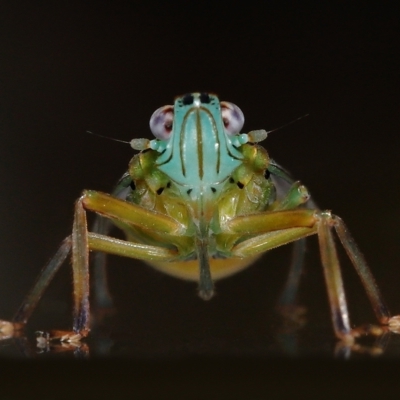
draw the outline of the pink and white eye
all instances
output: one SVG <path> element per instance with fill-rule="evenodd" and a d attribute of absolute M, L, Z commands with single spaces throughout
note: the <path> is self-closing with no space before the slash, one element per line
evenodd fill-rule
<path fill-rule="evenodd" d="M 221 104 L 221 109 L 222 117 L 226 133 L 231 136 L 234 135 L 239 134 L 244 124 L 244 117 L 243 113 L 239 107 L 232 103 L 223 101 L 219 104 Z"/>
<path fill-rule="evenodd" d="M 150 129 L 153 134 L 157 139 L 164 140 L 169 139 L 172 131 L 173 125 L 173 120 L 174 114 L 172 105 L 168 105 L 160 108 L 155 111 L 152 115 L 150 119 L 149 126 L 150 124 Z"/>

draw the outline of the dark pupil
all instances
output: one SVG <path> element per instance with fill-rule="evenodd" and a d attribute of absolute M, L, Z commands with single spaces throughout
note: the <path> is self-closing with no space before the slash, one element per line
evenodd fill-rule
<path fill-rule="evenodd" d="M 201 93 L 200 96 L 200 101 L 203 103 L 208 103 L 206 104 L 210 103 L 211 100 L 209 95 L 206 93 Z"/>
<path fill-rule="evenodd" d="M 185 105 L 189 105 L 193 104 L 194 99 L 192 94 L 187 94 L 183 97 L 182 102 Z"/>

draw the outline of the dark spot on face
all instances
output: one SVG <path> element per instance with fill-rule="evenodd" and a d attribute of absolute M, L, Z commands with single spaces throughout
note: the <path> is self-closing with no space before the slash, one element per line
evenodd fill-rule
<path fill-rule="evenodd" d="M 136 189 L 136 186 L 134 181 L 132 180 L 130 184 L 131 189 L 134 190 Z"/>
<path fill-rule="evenodd" d="M 168 188 L 172 187 L 171 186 L 171 182 L 168 182 L 166 186 Z"/>
<path fill-rule="evenodd" d="M 211 190 L 214 194 L 216 192 L 216 188 L 212 187 L 211 186 Z"/>
<path fill-rule="evenodd" d="M 234 183 L 234 180 L 231 176 L 229 179 L 229 183 Z"/>
<path fill-rule="evenodd" d="M 189 105 L 193 104 L 194 98 L 192 94 L 186 94 L 182 99 L 182 103 L 185 105 Z"/>
<path fill-rule="evenodd" d="M 166 149 L 162 150 L 163 151 L 159 154 L 161 155 L 165 153 Z"/>
<path fill-rule="evenodd" d="M 192 191 L 192 189 L 188 189 L 187 192 L 187 193 L 189 196 Z"/>
<path fill-rule="evenodd" d="M 244 184 L 240 182 L 237 182 L 237 187 L 238 185 L 239 189 L 243 189 L 244 188 Z"/>
<path fill-rule="evenodd" d="M 161 195 L 164 190 L 164 187 L 161 187 L 155 192 L 159 195 Z"/>
<path fill-rule="evenodd" d="M 266 168 L 264 175 L 265 179 L 269 179 L 270 175 L 270 171 L 267 169 Z"/>
<path fill-rule="evenodd" d="M 210 103 L 211 100 L 209 95 L 207 94 L 209 93 L 201 93 L 200 95 L 200 99 L 201 103 L 206 103 L 206 104 Z"/>

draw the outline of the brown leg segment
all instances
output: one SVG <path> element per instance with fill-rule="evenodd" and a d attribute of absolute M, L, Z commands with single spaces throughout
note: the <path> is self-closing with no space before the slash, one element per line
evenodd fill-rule
<path fill-rule="evenodd" d="M 339 216 L 332 216 L 334 226 L 342 244 L 353 264 L 360 278 L 368 296 L 378 320 L 383 324 L 388 324 L 390 317 L 390 313 L 384 301 L 380 291 L 362 253 L 355 242 L 343 221 Z"/>
<path fill-rule="evenodd" d="M 394 329 L 400 327 L 400 317 L 391 317 L 386 305 L 362 254 L 355 243 L 342 220 L 336 216 L 332 216 L 329 211 L 303 209 L 295 210 L 278 211 L 255 215 L 241 216 L 223 223 L 228 232 L 247 234 L 254 234 L 255 236 L 237 244 L 231 250 L 232 255 L 238 257 L 245 257 L 252 256 L 317 233 L 319 241 L 321 256 L 334 328 L 336 336 L 346 342 L 351 342 L 360 332 L 351 330 L 348 310 L 337 252 L 332 233 L 332 228 L 334 227 L 363 284 L 376 315 L 381 324 L 387 324 Z"/>
<path fill-rule="evenodd" d="M 348 311 L 339 262 L 334 241 L 331 230 L 331 216 L 329 212 L 321 212 L 319 221 L 317 222 L 318 228 L 318 235 L 322 264 L 327 287 L 329 301 L 331 309 L 332 320 L 336 336 L 344 340 L 352 338 Z"/>
<path fill-rule="evenodd" d="M 83 207 L 82 202 L 82 197 L 76 202 L 72 238 L 72 256 L 73 278 L 74 317 L 73 328 L 74 332 L 83 336 L 87 335 L 89 331 L 90 308 L 89 299 L 89 255 L 88 236 L 86 216 L 86 212 Z"/>

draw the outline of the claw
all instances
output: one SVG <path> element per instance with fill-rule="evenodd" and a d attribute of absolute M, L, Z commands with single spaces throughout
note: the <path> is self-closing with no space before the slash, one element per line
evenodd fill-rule
<path fill-rule="evenodd" d="M 61 342 L 73 343 L 77 343 L 81 341 L 82 337 L 82 335 L 78 334 L 65 334 L 67 335 L 63 335 L 60 339 Z"/>
<path fill-rule="evenodd" d="M 371 324 L 366 324 L 352 329 L 351 334 L 354 338 L 358 338 L 362 336 L 367 336 L 378 337 L 383 335 L 387 330 L 384 326 L 375 325 Z"/>
<path fill-rule="evenodd" d="M 307 321 L 307 308 L 303 306 L 297 305 L 281 305 L 277 307 L 277 311 L 279 314 L 283 322 L 283 326 L 287 331 L 287 329 L 291 330 L 296 330 L 300 329 L 306 325 Z"/>
<path fill-rule="evenodd" d="M 80 341 L 84 336 L 71 331 L 53 331 L 49 332 L 37 331 L 37 346 L 40 353 L 52 351 L 53 352 L 78 351 L 85 356 L 89 354 L 89 349 L 87 345 Z"/>
<path fill-rule="evenodd" d="M 47 332 L 42 331 L 38 331 L 34 333 L 36 334 L 37 348 L 41 351 L 39 352 L 44 352 L 49 351 L 50 337 L 49 333 Z"/>
<path fill-rule="evenodd" d="M 0 340 L 3 340 L 18 336 L 24 325 L 19 323 L 15 323 L 3 320 L 0 320 Z"/>
<path fill-rule="evenodd" d="M 84 336 L 71 331 L 64 331 L 54 330 L 50 332 L 36 331 L 37 337 L 38 346 L 42 346 L 46 343 L 53 342 L 57 342 L 68 343 L 78 345 L 81 341 Z"/>
<path fill-rule="evenodd" d="M 388 326 L 391 331 L 395 333 L 400 333 L 400 315 L 398 315 L 390 318 L 388 322 Z"/>
<path fill-rule="evenodd" d="M 67 343 L 74 344 L 78 345 L 84 336 L 80 334 L 78 334 L 72 331 L 51 331 L 51 335 L 50 340 L 53 341 L 59 341 L 63 343 Z"/>
<path fill-rule="evenodd" d="M 14 324 L 10 322 L 2 320 L 0 320 L 0 339 L 6 339 L 10 338 L 14 336 Z"/>
<path fill-rule="evenodd" d="M 374 357 L 379 356 L 383 354 L 384 349 L 378 346 L 372 345 L 374 346 L 364 346 L 357 343 L 350 343 L 339 341 L 336 345 L 335 349 L 335 353 L 337 357 L 343 357 L 348 358 L 351 353 L 366 354 Z"/>

